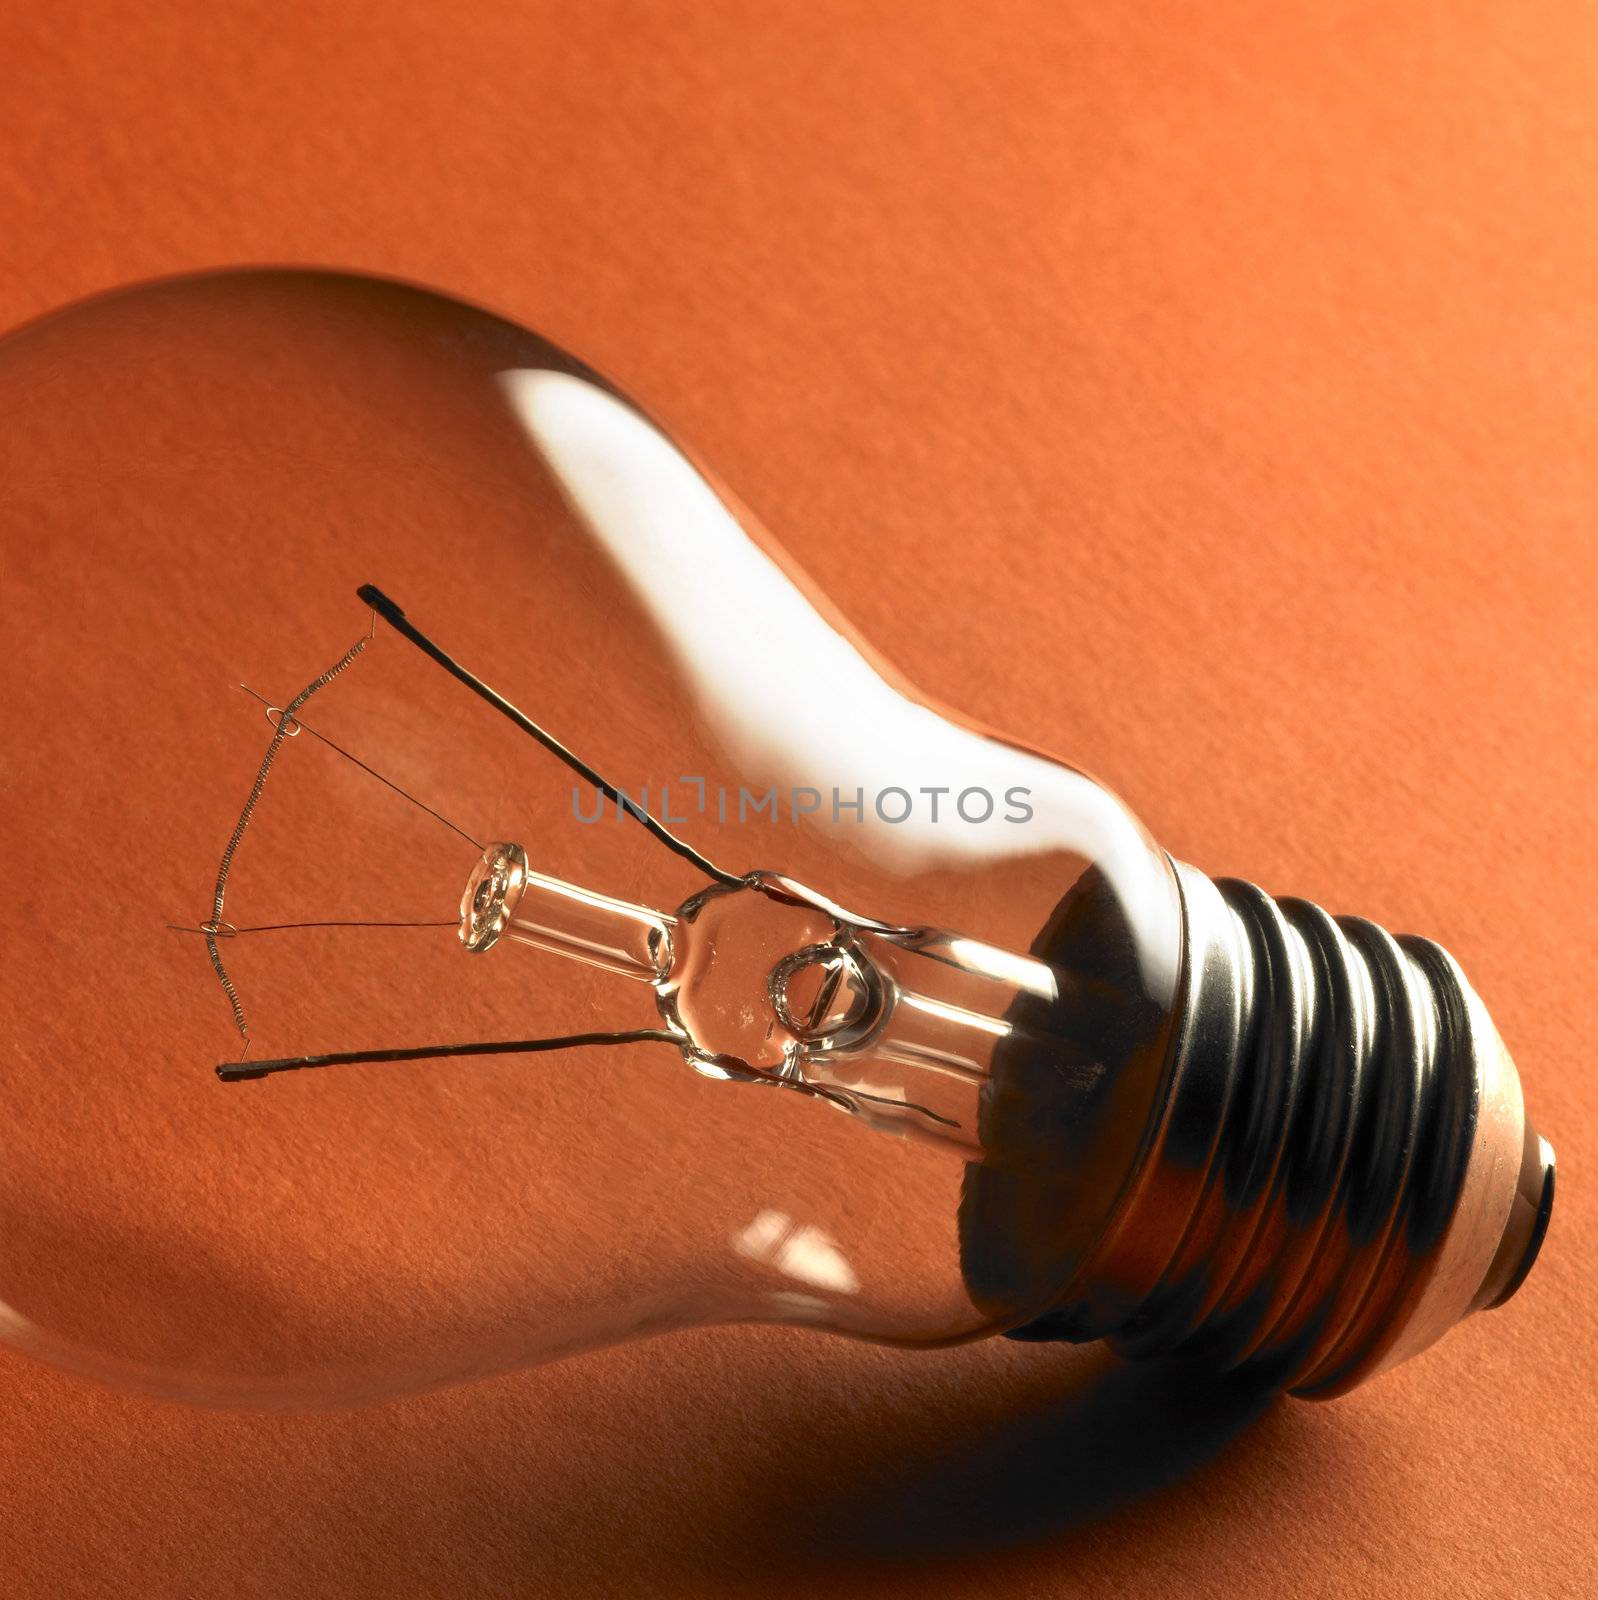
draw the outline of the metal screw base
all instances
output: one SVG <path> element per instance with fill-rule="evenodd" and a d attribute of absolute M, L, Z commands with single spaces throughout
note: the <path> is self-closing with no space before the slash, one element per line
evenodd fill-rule
<path fill-rule="evenodd" d="M 1016 1331 L 1017 1338 L 1109 1338 L 1125 1355 L 1199 1354 L 1305 1396 L 1332 1396 L 1429 1344 L 1470 1311 L 1503 1303 L 1531 1269 L 1553 1200 L 1553 1154 L 1524 1115 L 1518 1076 L 1484 1008 L 1452 958 L 1438 946 L 1295 900 L 1275 901 L 1255 887 L 1177 866 L 1189 930 L 1185 988 L 1162 1084 L 1150 1105 L 1139 1159 L 1098 1239 L 1076 1264 L 1053 1310 Z"/>

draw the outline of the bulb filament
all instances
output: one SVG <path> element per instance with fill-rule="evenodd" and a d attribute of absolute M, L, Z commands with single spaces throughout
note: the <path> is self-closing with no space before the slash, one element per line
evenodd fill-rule
<path fill-rule="evenodd" d="M 760 870 L 736 876 L 711 862 L 414 627 L 399 607 L 369 584 L 358 594 L 385 622 L 606 796 L 669 850 L 696 865 L 710 883 L 671 913 L 626 901 L 536 871 L 519 843 L 483 846 L 464 829 L 304 722 L 298 713 L 310 696 L 345 670 L 366 647 L 370 633 L 282 709 L 267 704 L 274 735 L 221 864 L 212 917 L 199 927 L 249 1050 L 242 1006 L 216 950 L 222 937 L 311 926 L 439 926 L 432 923 L 305 922 L 236 927 L 222 919 L 228 868 L 282 742 L 303 730 L 442 823 L 481 852 L 462 893 L 458 936 L 468 952 L 485 953 L 503 940 L 650 986 L 662 1025 L 542 1038 L 335 1052 L 225 1064 L 216 1071 L 227 1082 L 338 1064 L 540 1052 L 594 1045 L 670 1043 L 704 1076 L 786 1085 L 831 1102 L 887 1130 L 933 1138 L 970 1160 L 982 1155 L 978 1113 L 996 1052 L 1035 1031 L 1057 997 L 1056 975 L 1044 962 L 938 929 L 895 927 L 855 915 L 789 878 Z"/>

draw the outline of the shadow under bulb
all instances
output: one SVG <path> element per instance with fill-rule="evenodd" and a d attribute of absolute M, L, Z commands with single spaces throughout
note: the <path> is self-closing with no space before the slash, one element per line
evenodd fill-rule
<path fill-rule="evenodd" d="M 1307 1395 L 1336 1394 L 1513 1292 L 1535 1257 L 1552 1201 L 1553 1157 L 1525 1114 L 1517 1074 L 1474 991 L 1441 948 L 1174 864 L 1115 797 L 1067 765 L 932 707 L 887 672 L 727 493 L 609 382 L 535 335 L 470 306 L 394 283 L 320 272 L 246 271 L 163 282 L 83 303 L 0 342 L 0 495 L 7 733 L 0 801 L 8 994 L 0 1052 L 0 1334 L 15 1347 L 117 1382 L 223 1404 L 331 1401 L 412 1390 L 693 1324 L 773 1320 L 913 1347 L 1006 1334 L 1111 1342 L 1129 1355 L 1195 1352 Z M 844 598 L 881 587 L 868 542 L 834 551 L 829 579 Z"/>

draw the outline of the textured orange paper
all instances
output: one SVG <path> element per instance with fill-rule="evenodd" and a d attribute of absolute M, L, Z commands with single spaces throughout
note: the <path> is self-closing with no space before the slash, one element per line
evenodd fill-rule
<path fill-rule="evenodd" d="M 7 1596 L 911 1595 L 1584 1593 L 1595 1554 L 1592 1132 L 1598 1097 L 1585 1046 L 1598 928 L 1592 799 L 1598 731 L 1598 23 L 1588 7 L 1086 4 L 685 6 L 502 4 L 87 4 L 0 13 L 0 320 L 8 324 L 118 281 L 242 259 L 336 263 L 428 281 L 535 325 L 609 370 L 680 428 L 894 663 L 934 696 L 1069 755 L 1116 786 L 1176 855 L 1448 943 L 1491 1005 L 1561 1162 L 1561 1200 L 1544 1258 L 1519 1298 L 1344 1402 L 1267 1408 L 1087 1350 L 990 1344 L 919 1357 L 782 1332 L 695 1333 L 406 1403 L 321 1416 L 228 1416 L 134 1400 L 0 1356 L 0 1567 Z M 28 950 L 6 950 L 6 1005 L 29 984 Z"/>

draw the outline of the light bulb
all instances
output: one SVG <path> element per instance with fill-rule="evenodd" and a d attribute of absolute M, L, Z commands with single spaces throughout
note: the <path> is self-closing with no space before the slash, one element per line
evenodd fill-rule
<path fill-rule="evenodd" d="M 915 1347 L 997 1334 L 1111 1340 L 1129 1354 L 1191 1350 L 1304 1393 L 1336 1393 L 1510 1292 L 1531 1265 L 1552 1200 L 1552 1159 L 1524 1114 L 1517 1076 L 1474 992 L 1439 948 L 1175 865 L 1108 791 L 1050 757 L 937 710 L 893 678 L 691 458 L 611 384 L 532 333 L 437 294 L 350 275 L 255 270 L 160 283 L 87 302 L 0 343 L 0 511 L 7 652 L 3 808 L 8 996 L 0 1053 L 0 1302 L 10 1343 L 81 1370 L 177 1396 L 265 1404 L 395 1393 L 692 1324 L 766 1319 Z M 285 1060 L 329 1056 L 365 1058 L 287 1073 Z"/>

